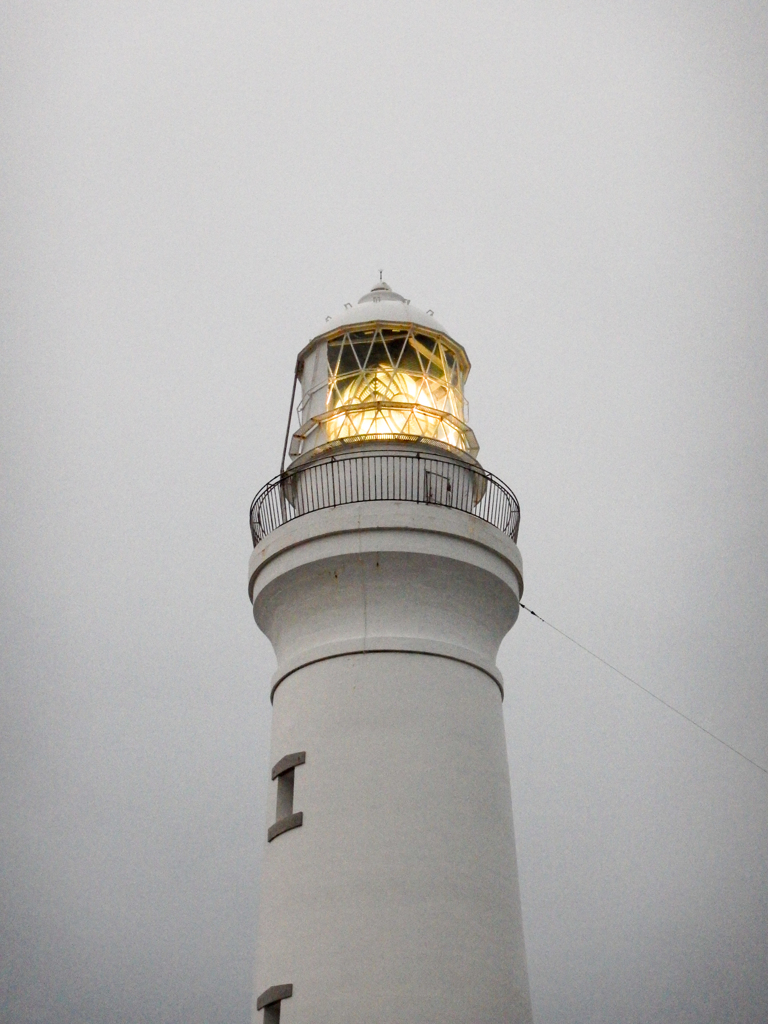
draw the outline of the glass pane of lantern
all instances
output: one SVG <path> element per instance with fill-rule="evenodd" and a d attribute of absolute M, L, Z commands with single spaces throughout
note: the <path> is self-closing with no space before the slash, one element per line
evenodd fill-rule
<path fill-rule="evenodd" d="M 323 420 L 328 440 L 359 437 L 395 438 L 400 437 L 434 439 L 464 450 L 475 444 L 462 420 L 464 408 L 462 370 L 456 355 L 442 338 L 407 328 L 379 327 L 349 332 L 328 342 L 328 368 L 327 413 Z"/>

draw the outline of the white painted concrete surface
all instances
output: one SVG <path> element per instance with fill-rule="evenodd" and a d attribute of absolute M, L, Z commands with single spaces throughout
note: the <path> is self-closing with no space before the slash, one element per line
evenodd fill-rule
<path fill-rule="evenodd" d="M 402 1020 L 422 1024 L 523 1024 L 531 1021 L 501 702 L 501 679 L 494 663 L 499 644 L 517 617 L 523 567 L 515 544 L 492 527 L 457 510 L 382 501 L 314 512 L 275 531 L 254 550 L 249 571 L 255 618 L 275 647 L 279 667 L 273 681 L 272 764 L 288 753 L 306 750 L 306 762 L 295 770 L 293 810 L 303 812 L 303 824 L 268 843 L 263 866 L 255 991 L 290 982 L 294 995 L 282 1002 L 280 1023 L 381 1024 Z M 273 823 L 277 782 L 270 800 Z"/>

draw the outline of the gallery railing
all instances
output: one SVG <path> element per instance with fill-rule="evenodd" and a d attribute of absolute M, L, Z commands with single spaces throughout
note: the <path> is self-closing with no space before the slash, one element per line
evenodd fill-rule
<path fill-rule="evenodd" d="M 311 512 L 361 502 L 394 500 L 453 508 L 488 522 L 516 542 L 519 528 L 520 508 L 514 493 L 492 474 L 462 461 L 431 454 L 397 452 L 379 453 L 351 453 L 318 460 L 287 471 L 270 481 L 258 493 L 251 504 L 250 521 L 254 545 L 281 525 Z"/>

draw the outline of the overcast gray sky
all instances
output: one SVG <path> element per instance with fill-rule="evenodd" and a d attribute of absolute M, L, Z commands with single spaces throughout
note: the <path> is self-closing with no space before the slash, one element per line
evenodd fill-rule
<path fill-rule="evenodd" d="M 265 798 L 272 652 L 253 624 L 246 594 L 249 499 L 278 469 L 295 355 L 326 318 L 366 291 L 378 276 L 437 316 L 470 353 L 469 409 L 484 465 L 511 485 L 521 500 L 527 603 L 763 765 L 768 765 L 768 504 L 766 260 L 768 4 L 726 0 L 463 3 L 15 2 L 0 4 L 2 271 L 2 772 L 0 1005 L 4 1024 L 244 1024 L 249 1016 Z M 768 1017 L 768 778 L 533 619 L 523 615 L 501 652 L 526 941 L 536 1024 L 764 1024 Z"/>

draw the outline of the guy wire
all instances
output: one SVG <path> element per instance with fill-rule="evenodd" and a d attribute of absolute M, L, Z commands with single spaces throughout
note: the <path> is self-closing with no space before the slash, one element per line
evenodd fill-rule
<path fill-rule="evenodd" d="M 520 602 L 520 607 L 594 658 L 676 714 L 758 769 L 764 774 L 768 775 L 767 769 L 672 705 L 646 687 L 594 652 Z"/>

